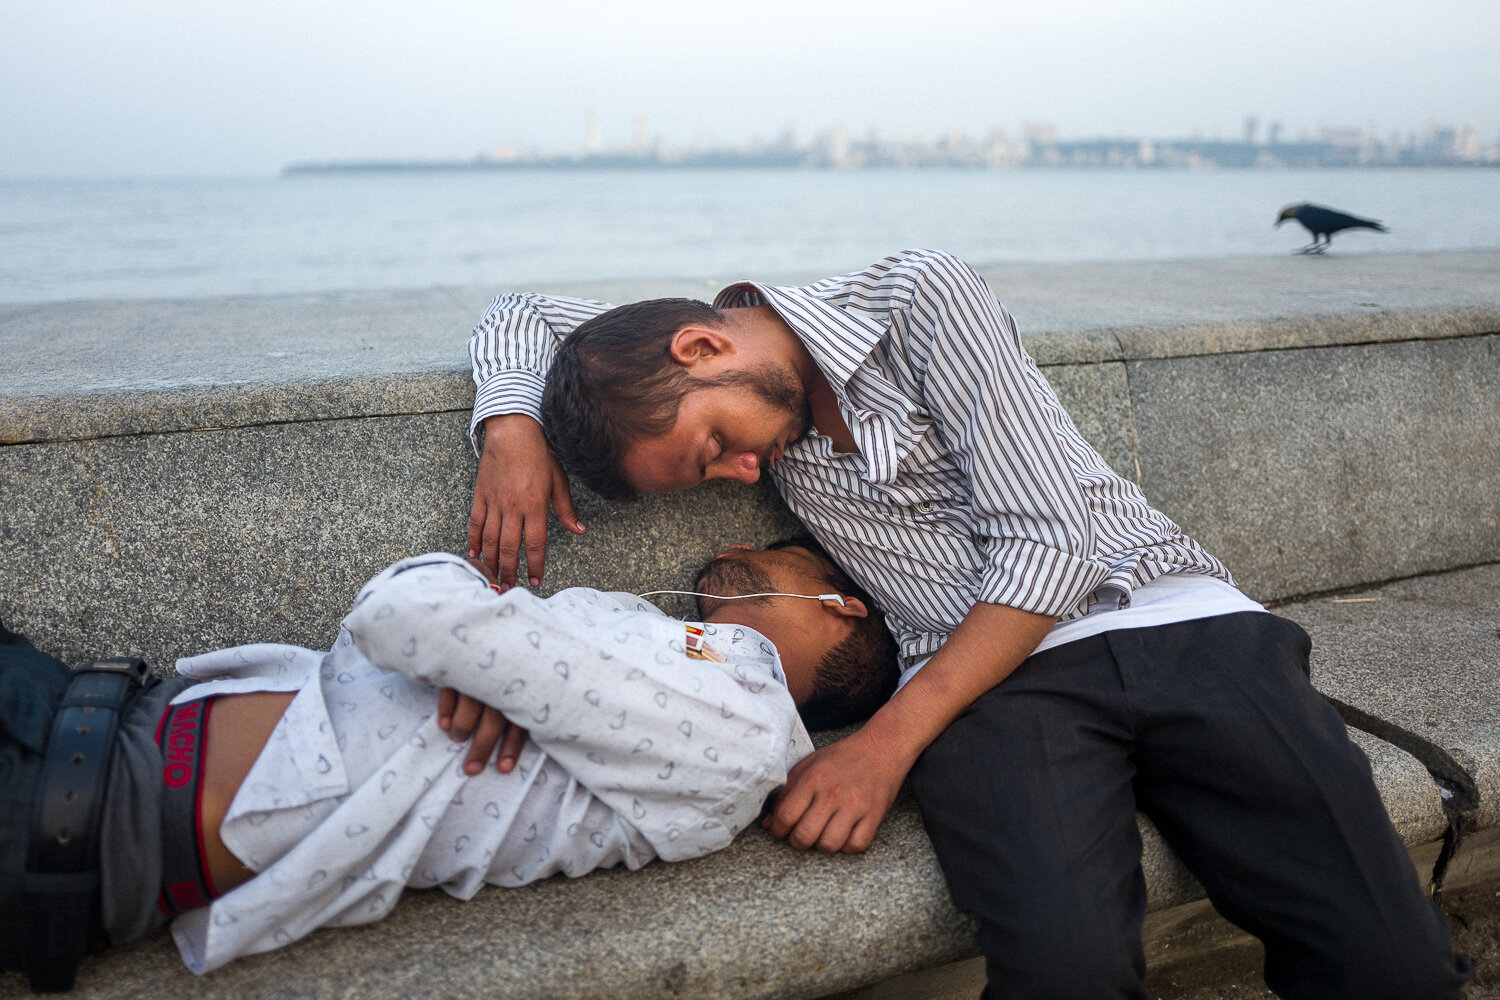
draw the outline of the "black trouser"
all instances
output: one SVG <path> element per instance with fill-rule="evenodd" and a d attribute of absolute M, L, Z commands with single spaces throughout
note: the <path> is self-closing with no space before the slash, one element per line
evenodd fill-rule
<path fill-rule="evenodd" d="M 1460 996 L 1468 963 L 1453 955 L 1446 920 L 1426 894 L 1376 792 L 1368 761 L 1306 677 L 1309 639 L 1297 625 L 1268 614 L 1242 613 L 1170 625 L 1109 632 L 1039 653 L 972 705 L 923 754 L 912 774 L 916 795 L 954 901 L 980 920 L 979 943 L 988 961 L 988 998 L 1140 998 L 1144 965 L 1140 933 L 1146 900 L 1135 811 L 1144 812 L 1206 888 L 1219 912 L 1266 943 L 1266 984 L 1284 998 L 1425 1000 Z"/>
<path fill-rule="evenodd" d="M 36 650 L 28 640 L 0 625 L 0 969 L 18 969 L 24 965 L 28 920 L 23 898 L 24 875 L 32 837 L 32 819 L 45 750 L 54 717 L 72 676 L 66 664 Z"/>

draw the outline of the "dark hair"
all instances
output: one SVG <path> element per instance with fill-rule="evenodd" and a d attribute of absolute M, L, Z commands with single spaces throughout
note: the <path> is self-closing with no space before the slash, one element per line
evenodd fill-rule
<path fill-rule="evenodd" d="M 812 694 L 798 710 L 808 730 L 831 729 L 862 721 L 881 707 L 894 692 L 900 676 L 898 647 L 872 597 L 843 571 L 818 542 L 809 536 L 798 536 L 772 543 L 767 550 L 795 546 L 805 547 L 827 561 L 830 567 L 826 579 L 832 588 L 845 596 L 859 599 L 870 612 L 865 618 L 851 618 L 851 633 L 826 652 L 816 670 Z"/>
<path fill-rule="evenodd" d="M 675 424 L 682 397 L 706 384 L 692 378 L 670 358 L 670 344 L 677 331 L 688 324 L 721 325 L 724 314 L 697 300 L 670 297 L 616 307 L 579 325 L 563 342 L 548 372 L 542 402 L 543 426 L 551 448 L 567 473 L 607 500 L 634 500 L 639 493 L 624 474 L 623 456 L 634 442 L 666 434 Z"/>
<path fill-rule="evenodd" d="M 852 619 L 853 627 L 849 635 L 826 653 L 817 668 L 813 694 L 798 710 L 808 730 L 831 729 L 862 721 L 879 709 L 894 693 L 900 676 L 899 649 L 885 622 L 884 616 L 869 593 L 849 577 L 820 544 L 810 536 L 798 536 L 773 543 L 766 548 L 780 548 L 794 545 L 807 548 L 827 561 L 830 567 L 828 580 L 834 589 L 845 596 L 859 599 L 870 612 L 865 618 Z"/>

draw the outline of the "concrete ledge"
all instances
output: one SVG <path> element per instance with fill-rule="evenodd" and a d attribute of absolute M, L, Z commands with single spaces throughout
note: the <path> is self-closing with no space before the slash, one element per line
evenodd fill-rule
<path fill-rule="evenodd" d="M 325 643 L 352 588 L 385 563 L 416 550 L 457 548 L 463 541 L 474 469 L 465 431 L 472 390 L 465 368 L 464 338 L 489 296 L 472 290 L 114 304 L 84 303 L 1 307 L 0 486 L 10 505 L 0 525 L 0 613 L 70 659 L 99 653 L 101 641 L 159 663 L 208 645 L 258 640 Z M 1268 600 L 1500 559 L 1500 402 L 1500 252 L 1102 265 L 1007 266 L 986 272 L 1015 308 L 1037 351 L 1075 421 L 1106 458 L 1233 568 L 1250 594 Z M 729 535 L 759 543 L 791 529 L 791 519 L 772 494 L 703 490 L 625 510 L 584 495 L 577 498 L 592 535 L 582 543 L 554 529 L 546 586 L 594 583 L 634 590 L 675 585 Z M 564 289 L 606 297 L 706 290 L 692 287 Z M 1114 315 L 1111 328 L 1086 325 Z"/>
<path fill-rule="evenodd" d="M 398 292 L 354 292 L 247 298 L 0 305 L 0 443 L 25 443 L 187 429 L 467 409 L 465 340 L 497 289 L 441 288 Z M 1070 264 L 1007 264 L 980 270 L 1019 322 L 1029 350 L 1041 365 L 1138 360 L 1414 339 L 1440 339 L 1500 331 L 1500 251 Z M 722 279 L 559 285 L 539 290 L 618 302 L 665 295 L 708 297 L 739 274 Z M 797 284 L 822 275 L 770 275 L 772 281 Z"/>
<path fill-rule="evenodd" d="M 1181 358 L 1127 364 L 1141 484 L 1148 497 L 1229 564 L 1251 594 L 1265 601 L 1500 559 L 1500 498 L 1494 471 L 1500 468 L 1500 335 L 1408 341 Z"/>
<path fill-rule="evenodd" d="M 0 448 L 0 481 L 13 505 L 3 516 L 4 553 L 0 553 L 0 618 L 66 659 L 82 660 L 114 646 L 121 655 L 140 655 L 167 672 L 178 656 L 248 641 L 283 641 L 327 649 L 352 597 L 367 578 L 401 556 L 423 551 L 458 549 L 465 541 L 475 462 L 466 442 L 467 415 L 451 414 L 313 422 Z M 721 486 L 686 501 L 666 496 L 619 509 L 590 495 L 576 498 L 589 533 L 587 544 L 572 544 L 556 526 L 546 577 L 550 590 L 576 584 L 626 590 L 678 587 L 721 548 L 729 530 L 758 542 L 795 532 L 797 526 L 768 486 L 750 491 Z"/>
<path fill-rule="evenodd" d="M 291 949 L 241 960 L 201 980 L 184 970 L 166 933 L 88 960 L 79 979 L 80 995 L 101 998 L 241 997 L 391 995 L 617 998 L 686 997 L 731 1000 L 814 998 L 974 955 L 971 923 L 952 908 L 912 801 L 903 795 L 868 853 L 855 857 L 801 854 L 754 828 L 720 854 L 680 865 L 655 863 L 638 872 L 606 871 L 571 881 L 560 877 L 517 890 L 485 889 L 471 903 L 459 904 L 436 892 L 410 892 L 390 919 L 367 928 L 322 930 Z M 1495 707 L 1500 675 L 1500 564 L 1370 589 L 1366 603 L 1335 603 L 1323 597 L 1276 609 L 1309 629 L 1315 644 L 1315 681 L 1320 687 L 1430 736 L 1474 767 L 1491 804 L 1500 773 Z M 1398 750 L 1363 739 L 1388 808 L 1405 842 L 1417 849 L 1440 837 L 1444 826 L 1437 789 L 1420 765 Z M 1202 891 L 1142 819 L 1150 909 L 1160 911 L 1198 899 Z M 1493 844 L 1480 838 L 1454 862 L 1454 871 L 1494 866 Z M 0 995 L 20 995 L 21 979 L 0 976 Z M 1484 813 L 1484 826 L 1497 824 L 1492 803 Z"/>
<path fill-rule="evenodd" d="M 1313 661 L 1314 680 L 1320 689 L 1410 730 L 1447 749 L 1476 780 L 1480 790 L 1480 826 L 1500 826 L 1500 564 L 1465 571 L 1411 579 L 1351 595 L 1311 599 L 1277 610 L 1302 624 L 1316 639 Z M 1415 798 L 1405 807 L 1413 812 L 1403 829 L 1416 829 L 1419 804 Z M 1395 785 L 1381 770 L 1374 754 L 1383 791 Z M 1430 793 L 1419 781 L 1411 782 L 1424 797 Z M 1438 825 L 1428 806 L 1428 822 Z"/>

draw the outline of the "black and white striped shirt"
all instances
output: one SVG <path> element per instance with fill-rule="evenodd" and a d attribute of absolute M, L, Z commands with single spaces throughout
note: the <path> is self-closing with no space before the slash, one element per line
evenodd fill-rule
<path fill-rule="evenodd" d="M 789 447 L 770 472 L 788 505 L 849 573 L 869 590 L 886 612 L 908 668 L 936 652 L 976 602 L 1000 604 L 1066 620 L 1083 615 L 1102 586 L 1124 594 L 1166 573 L 1201 573 L 1233 583 L 1228 570 L 1146 501 L 1135 485 L 1114 473 L 1083 439 L 1020 342 L 1015 323 L 974 270 L 947 253 L 919 250 L 894 254 L 862 270 L 799 288 L 747 282 L 729 286 L 714 299 L 716 308 L 769 304 L 795 331 L 831 384 L 859 451 L 836 454 L 829 438 L 814 434 Z M 508 294 L 497 298 L 475 331 L 470 347 L 478 389 L 473 428 L 495 413 L 525 412 L 538 417 L 541 386 L 557 342 L 580 323 L 610 307 L 600 302 Z"/>

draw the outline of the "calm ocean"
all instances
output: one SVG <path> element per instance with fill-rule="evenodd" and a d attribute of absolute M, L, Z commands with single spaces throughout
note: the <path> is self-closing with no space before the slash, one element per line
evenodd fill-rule
<path fill-rule="evenodd" d="M 214 180 L 0 181 L 0 302 L 205 296 L 458 285 L 522 288 L 535 284 L 617 278 L 704 277 L 830 273 L 851 269 L 892 250 L 915 246 L 949 248 L 973 262 L 1155 259 L 1284 254 L 1307 240 L 1299 225 L 1271 226 L 1283 204 L 1308 200 L 1385 221 L 1390 234 L 1357 231 L 1336 237 L 1335 252 L 1348 254 L 1500 247 L 1500 168 L 1427 170 L 1215 171 L 1038 170 L 1011 172 L 932 170 L 836 172 L 784 170 L 619 170 L 367 173 Z"/>

